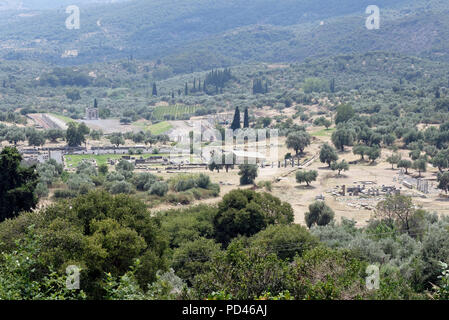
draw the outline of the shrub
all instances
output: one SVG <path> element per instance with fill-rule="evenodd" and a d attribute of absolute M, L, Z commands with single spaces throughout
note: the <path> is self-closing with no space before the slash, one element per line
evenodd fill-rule
<path fill-rule="evenodd" d="M 191 189 L 195 187 L 195 178 L 189 175 L 183 176 L 185 175 L 181 175 L 177 177 L 170 180 L 171 185 L 171 189 L 174 191 L 179 192 L 185 191 Z"/>
<path fill-rule="evenodd" d="M 73 198 L 77 196 L 77 192 L 70 190 L 63 189 L 61 190 L 55 190 L 54 194 L 54 198 L 59 199 Z"/>
<path fill-rule="evenodd" d="M 194 198 L 192 194 L 183 193 L 179 193 L 177 194 L 168 194 L 167 197 L 167 201 L 174 204 L 178 204 L 185 205 L 190 204 L 194 199 L 192 198 Z"/>
<path fill-rule="evenodd" d="M 97 173 L 97 169 L 90 163 L 84 161 L 80 163 L 79 163 L 77 167 L 76 173 L 79 174 L 83 174 L 87 176 L 95 176 L 99 173 Z"/>
<path fill-rule="evenodd" d="M 292 294 L 296 299 L 317 300 L 342 299 L 354 299 L 361 298 L 366 294 L 365 281 L 366 276 L 365 272 L 367 264 L 356 257 L 356 255 L 348 250 L 334 250 L 320 246 L 306 252 L 302 257 L 296 259 L 293 273 Z"/>
<path fill-rule="evenodd" d="M 149 190 L 149 194 L 153 195 L 157 195 L 161 197 L 165 195 L 168 191 L 168 187 L 167 183 L 163 182 L 155 181 L 151 186 Z"/>
<path fill-rule="evenodd" d="M 122 160 L 118 161 L 120 162 L 116 165 L 116 170 L 119 171 L 128 171 L 132 172 L 134 170 L 134 166 L 131 162 L 122 159 Z"/>
<path fill-rule="evenodd" d="M 257 165 L 249 164 L 244 164 L 239 166 L 240 172 L 239 170 L 240 180 L 240 184 L 243 185 L 248 185 L 253 183 L 256 178 L 258 174 L 258 170 Z"/>
<path fill-rule="evenodd" d="M 206 189 L 208 188 L 211 182 L 209 176 L 204 174 L 201 174 L 197 177 L 196 182 L 197 187 L 201 188 Z"/>
<path fill-rule="evenodd" d="M 82 189 L 85 190 L 90 190 L 94 188 L 95 186 L 91 179 L 87 176 L 83 174 L 75 174 L 71 176 L 70 177 L 67 183 L 69 187 L 70 190 L 78 191 Z"/>
<path fill-rule="evenodd" d="M 171 210 L 159 213 L 162 228 L 169 238 L 170 247 L 175 248 L 185 243 L 196 240 L 202 237 L 210 239 L 214 237 L 214 232 L 213 219 L 217 211 L 215 207 L 202 204 L 188 208 L 186 208 L 179 210 Z"/>
<path fill-rule="evenodd" d="M 134 190 L 131 184 L 125 181 L 115 181 L 117 182 L 113 182 L 108 189 L 113 194 L 130 194 L 134 192 Z"/>
<path fill-rule="evenodd" d="M 329 207 L 322 201 L 317 201 L 309 205 L 309 212 L 306 212 L 305 217 L 305 222 L 309 228 L 315 224 L 322 226 L 329 224 L 334 218 L 334 214 L 333 210 Z"/>
<path fill-rule="evenodd" d="M 138 173 L 133 176 L 132 181 L 131 181 L 138 191 L 146 191 L 150 190 L 151 186 L 157 181 L 157 177 L 154 175 L 150 173 Z"/>
<path fill-rule="evenodd" d="M 49 195 L 49 191 L 46 183 L 40 182 L 37 185 L 35 190 L 36 194 L 39 198 L 46 197 Z"/>
<path fill-rule="evenodd" d="M 260 247 L 269 252 L 274 252 L 282 260 L 287 259 L 292 260 L 297 255 L 301 256 L 306 251 L 316 247 L 319 243 L 318 239 L 309 232 L 305 227 L 298 225 L 270 225 L 265 229 L 254 235 L 251 239 L 251 245 Z"/>
<path fill-rule="evenodd" d="M 100 166 L 99 164 L 98 171 L 99 173 L 103 175 L 106 175 L 108 172 L 108 165 L 106 164 L 101 164 Z"/>
<path fill-rule="evenodd" d="M 125 179 L 125 178 L 121 173 L 117 172 L 112 172 L 107 174 L 106 179 L 109 182 L 120 181 L 124 181 Z"/>
<path fill-rule="evenodd" d="M 214 256 L 220 252 L 220 245 L 211 239 L 199 238 L 199 239 L 192 241 L 182 243 L 179 248 L 175 249 L 173 255 L 173 261 L 172 265 L 178 275 L 190 284 L 192 284 L 194 277 L 198 274 L 203 274 L 210 271 L 210 266 L 208 263 Z"/>

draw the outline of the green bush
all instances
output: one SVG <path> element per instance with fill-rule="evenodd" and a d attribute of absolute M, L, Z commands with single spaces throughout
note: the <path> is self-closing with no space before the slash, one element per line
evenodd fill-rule
<path fill-rule="evenodd" d="M 195 276 L 198 274 L 203 274 L 210 271 L 210 267 L 208 263 L 216 255 L 220 252 L 220 245 L 211 239 L 201 238 L 196 239 L 196 240 L 183 243 L 177 248 L 174 251 L 172 261 L 172 265 L 177 274 L 189 284 L 191 285 Z"/>
<path fill-rule="evenodd" d="M 67 189 L 59 190 L 59 189 L 54 191 L 54 198 L 58 199 L 73 198 L 77 196 L 77 192 L 72 190 L 65 190 Z"/>
<path fill-rule="evenodd" d="M 151 186 L 149 190 L 149 194 L 154 195 L 161 196 L 159 197 L 165 196 L 168 191 L 168 187 L 167 183 L 163 182 L 155 181 Z"/>
<path fill-rule="evenodd" d="M 238 189 L 232 191 L 224 196 L 218 207 L 218 212 L 214 220 L 217 241 L 225 244 L 229 243 L 231 239 L 240 235 L 245 236 L 251 236 L 264 229 L 271 224 L 288 224 L 293 222 L 293 210 L 291 205 L 267 193 L 257 193 L 251 190 L 242 190 Z"/>
<path fill-rule="evenodd" d="M 322 226 L 329 224 L 334 218 L 334 214 L 333 210 L 329 207 L 322 201 L 317 201 L 309 205 L 309 211 L 305 215 L 305 222 L 309 228 L 315 224 Z"/>
<path fill-rule="evenodd" d="M 207 189 L 211 183 L 210 178 L 209 176 L 204 174 L 200 174 L 196 179 L 195 183 L 197 187 L 205 189 Z"/>
<path fill-rule="evenodd" d="M 125 181 L 115 181 L 117 182 L 113 182 L 108 188 L 109 191 L 113 194 L 118 194 L 122 193 L 123 194 L 129 194 L 134 193 L 134 189 L 132 185 L 129 183 Z"/>
<path fill-rule="evenodd" d="M 298 225 L 270 225 L 270 226 L 251 237 L 251 245 L 260 247 L 269 252 L 276 253 L 277 257 L 283 260 L 287 259 L 292 260 L 297 255 L 301 256 L 306 251 L 318 246 L 319 242 L 317 238 L 310 233 L 305 227 Z"/>
<path fill-rule="evenodd" d="M 169 239 L 170 247 L 174 248 L 180 246 L 181 244 L 196 240 L 202 237 L 207 238 L 214 238 L 214 232 L 213 219 L 216 213 L 216 208 L 205 205 L 199 205 L 179 210 L 171 210 L 159 213 L 159 216 L 161 220 L 162 230 L 168 235 Z"/>
<path fill-rule="evenodd" d="M 190 204 L 194 199 L 193 195 L 183 192 L 184 193 L 180 193 L 172 194 L 172 193 L 167 195 L 167 201 L 173 204 L 177 204 L 186 205 Z"/>

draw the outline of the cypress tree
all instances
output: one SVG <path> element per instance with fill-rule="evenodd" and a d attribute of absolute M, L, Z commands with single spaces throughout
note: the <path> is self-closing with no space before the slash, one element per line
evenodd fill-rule
<path fill-rule="evenodd" d="M 156 83 L 153 83 L 152 95 L 155 96 L 157 96 L 158 95 L 157 90 L 157 88 Z"/>
<path fill-rule="evenodd" d="M 330 89 L 331 93 L 334 93 L 335 91 L 335 81 L 334 77 L 331 81 L 330 85 Z"/>
<path fill-rule="evenodd" d="M 189 92 L 188 87 L 188 85 L 186 81 L 185 88 L 185 95 L 187 96 Z"/>
<path fill-rule="evenodd" d="M 234 118 L 232 124 L 231 123 L 231 128 L 232 130 L 236 130 L 241 128 L 240 119 L 240 112 L 238 106 L 237 106 L 235 110 Z"/>
<path fill-rule="evenodd" d="M 249 128 L 249 117 L 248 108 L 246 108 L 244 112 L 244 128 Z"/>
<path fill-rule="evenodd" d="M 98 108 L 98 105 L 96 97 L 94 100 L 94 108 Z"/>

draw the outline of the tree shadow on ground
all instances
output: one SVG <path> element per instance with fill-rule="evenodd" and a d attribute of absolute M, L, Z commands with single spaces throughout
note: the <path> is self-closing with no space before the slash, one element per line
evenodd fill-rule
<path fill-rule="evenodd" d="M 317 188 L 312 185 L 306 186 L 308 185 L 298 185 L 294 187 L 296 188 L 294 189 L 303 190 L 313 190 Z"/>

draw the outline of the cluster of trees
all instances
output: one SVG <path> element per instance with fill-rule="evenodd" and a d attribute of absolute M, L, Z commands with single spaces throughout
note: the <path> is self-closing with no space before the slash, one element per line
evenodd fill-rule
<path fill-rule="evenodd" d="M 142 173 L 134 172 L 134 164 L 126 160 L 122 159 L 115 165 L 115 171 L 109 171 L 107 164 L 98 165 L 98 169 L 91 163 L 86 161 L 80 162 L 76 168 L 76 172 L 71 174 L 63 173 L 55 176 L 55 180 L 59 177 L 63 178 L 62 182 L 67 185 L 67 189 L 56 189 L 54 196 L 56 198 L 72 198 L 78 195 L 86 194 L 95 189 L 103 189 L 107 191 L 111 194 L 126 194 L 145 193 L 154 204 L 164 202 L 170 202 L 176 204 L 188 204 L 193 201 L 218 196 L 220 192 L 219 185 L 213 184 L 208 176 L 204 174 L 194 175 L 179 175 L 166 181 L 161 178 L 150 173 Z M 46 164 L 46 167 L 38 170 L 41 177 L 48 175 L 45 170 L 51 164 Z M 50 186 L 52 182 L 46 184 Z"/>
<path fill-rule="evenodd" d="M 0 297 L 4 299 L 197 299 L 211 298 L 230 299 L 272 298 L 277 299 L 377 299 L 446 298 L 446 278 L 439 276 L 447 270 L 449 246 L 447 235 L 449 220 L 416 208 L 410 197 L 399 195 L 389 196 L 378 204 L 374 217 L 365 228 L 355 228 L 355 223 L 344 219 L 341 224 L 334 223 L 334 213 L 323 200 L 312 203 L 305 215 L 306 228 L 293 224 L 293 211 L 290 205 L 269 194 L 246 190 L 233 190 L 216 206 L 203 205 L 151 215 L 142 201 L 127 194 L 112 195 L 113 191 L 90 191 L 73 199 L 56 203 L 38 211 L 32 211 L 37 201 L 34 191 L 38 183 L 50 184 L 60 177 L 61 167 L 51 161 L 40 166 L 37 174 L 34 167 L 22 167 L 20 154 L 13 148 L 5 147 L 0 156 L 0 168 L 5 182 L 0 193 L 2 220 L 9 219 L 0 223 L 0 247 L 2 254 L 0 265 Z M 107 167 L 101 166 L 97 172 L 111 182 L 120 175 L 140 190 L 173 189 L 181 192 L 199 187 L 210 188 L 210 180 L 206 175 L 182 176 L 165 183 L 150 173 L 132 174 L 132 163 L 121 161 L 114 172 L 108 173 Z M 365 289 L 366 267 L 370 264 L 380 264 L 380 288 L 371 292 Z M 65 288 L 66 268 L 70 265 L 79 267 L 81 289 L 73 291 Z M 96 169 L 87 163 L 78 165 L 77 174 L 94 177 Z M 304 172 L 304 176 L 314 176 L 314 172 Z"/>
<path fill-rule="evenodd" d="M 190 87 L 188 82 L 185 83 L 184 90 L 184 95 L 187 96 L 192 93 L 202 93 L 208 95 L 214 95 L 223 94 L 223 90 L 228 82 L 234 79 L 230 68 L 226 68 L 222 70 L 213 70 L 207 73 L 204 80 L 194 78 L 192 86 Z M 173 89 L 171 93 L 171 98 L 175 100 L 175 90 Z M 178 89 L 178 96 L 181 96 L 182 90 Z M 153 97 L 155 90 L 153 87 Z"/>
<path fill-rule="evenodd" d="M 85 73 L 81 71 L 72 69 L 74 68 L 56 68 L 49 73 L 45 73 L 41 74 L 38 81 L 39 85 L 44 86 L 49 86 L 53 87 L 62 86 L 73 86 L 86 87 L 90 85 L 92 81 L 90 76 Z"/>
<path fill-rule="evenodd" d="M 234 131 L 239 129 L 242 128 L 241 121 L 241 115 L 238 105 L 235 110 L 233 120 L 230 127 Z M 244 128 L 249 128 L 250 124 L 249 123 L 249 112 L 247 107 L 244 112 L 243 127 Z"/>
<path fill-rule="evenodd" d="M 345 171 L 349 170 L 349 164 L 343 159 L 342 161 L 338 162 L 339 157 L 336 150 L 328 144 L 326 143 L 321 146 L 319 157 L 320 158 L 320 162 L 325 163 L 329 166 L 330 169 L 334 171 L 338 171 L 338 175 L 340 175 L 341 171 Z"/>
<path fill-rule="evenodd" d="M 213 88 L 217 91 L 219 90 L 217 89 L 222 89 L 225 87 L 226 83 L 233 79 L 233 76 L 230 68 L 226 68 L 223 70 L 213 70 L 206 75 L 203 86 L 203 90 L 207 93 L 209 92 L 208 86 L 214 87 Z M 200 88 L 200 83 L 199 85 L 199 90 Z"/>
<path fill-rule="evenodd" d="M 39 181 L 37 185 L 36 184 L 35 194 L 40 198 L 44 197 L 48 197 L 49 193 L 49 188 L 58 182 L 63 182 L 67 177 L 67 172 L 65 172 L 62 164 L 58 164 L 55 160 L 51 159 L 44 163 L 39 163 L 36 167 L 36 171 L 39 177 Z"/>
<path fill-rule="evenodd" d="M 393 54 L 379 52 L 376 59 L 370 54 L 341 56 L 330 59 L 325 58 L 303 64 L 292 64 L 283 68 L 268 69 L 260 65 L 249 65 L 233 68 L 232 76 L 238 78 L 238 85 L 226 87 L 226 93 L 210 96 L 201 91 L 196 94 L 174 97 L 175 92 L 182 91 L 187 76 L 171 78 L 169 81 L 158 79 L 152 75 L 162 68 L 162 64 L 152 68 L 147 62 L 135 60 L 116 64 L 102 64 L 96 71 L 96 77 L 87 76 L 90 82 L 87 87 L 73 88 L 75 82 L 68 78 L 80 74 L 86 75 L 92 70 L 86 66 L 79 66 L 76 70 L 69 68 L 48 73 L 61 78 L 65 86 L 45 87 L 35 86 L 36 73 L 44 82 L 47 74 L 42 74 L 39 64 L 26 62 L 25 72 L 14 72 L 22 67 L 11 61 L 0 70 L 5 80 L 4 92 L 8 97 L 1 111 L 10 114 L 19 114 L 16 106 L 21 106 L 21 111 L 56 112 L 77 119 L 83 118 L 85 106 L 96 97 L 100 97 L 108 108 L 100 108 L 100 113 L 111 112 L 108 116 L 121 117 L 125 112 L 132 111 L 136 117 L 151 118 L 151 111 L 147 103 L 154 105 L 161 101 L 178 103 L 190 106 L 201 105 L 203 110 L 216 112 L 228 110 L 227 104 L 237 105 L 241 108 L 270 106 L 280 110 L 293 104 L 321 104 L 331 107 L 342 103 L 357 106 L 357 113 L 372 115 L 373 125 L 389 126 L 395 124 L 397 129 L 411 129 L 418 123 L 440 124 L 448 120 L 445 110 L 447 96 L 445 67 L 431 62 Z M 270 82 L 270 93 L 263 95 L 252 95 L 252 88 L 255 78 Z M 75 100 L 67 107 L 65 95 L 77 89 L 81 100 Z M 195 87 L 203 89 L 207 71 L 200 74 L 195 74 Z M 151 85 L 158 80 L 157 96 L 152 96 Z M 36 106 L 33 96 L 53 99 L 45 99 Z M 315 83 L 327 83 L 329 88 L 323 91 Z M 300 81 L 304 81 L 307 93 L 300 92 Z M 410 69 L 409 65 L 415 65 L 420 70 L 426 70 L 426 73 Z M 338 87 L 331 90 L 332 84 L 338 82 Z M 427 81 L 424 74 L 429 75 L 432 81 Z M 192 90 L 191 80 L 188 91 Z M 301 115 L 312 117 L 310 113 Z M 137 74 L 135 70 L 144 70 Z M 248 91 L 242 93 L 243 87 Z M 131 99 L 123 99 L 126 95 Z M 135 118 L 122 116 L 128 119 Z"/>
<path fill-rule="evenodd" d="M 216 206 L 201 205 L 184 209 L 149 214 L 144 203 L 130 195 L 114 195 L 101 191 L 91 192 L 68 201 L 60 202 L 36 212 L 23 212 L 13 219 L 0 223 L 0 233 L 2 257 L 0 264 L 0 297 L 7 299 L 273 299 L 431 299 L 446 299 L 446 278 L 439 276 L 447 270 L 449 244 L 447 237 L 448 220 L 415 208 L 410 198 L 398 195 L 389 197 L 378 205 L 375 216 L 366 227 L 356 228 L 354 221 L 343 219 L 340 224 L 335 223 L 333 211 L 322 200 L 312 203 L 304 217 L 308 228 L 293 224 L 293 211 L 290 205 L 269 194 L 246 190 L 233 190 Z M 80 290 L 66 290 L 65 284 L 67 265 L 74 265 L 80 268 Z M 373 264 L 380 267 L 379 290 L 369 290 L 365 287 L 367 266 Z M 23 288 L 34 283 L 31 291 Z"/>
<path fill-rule="evenodd" d="M 90 129 L 84 124 L 86 123 L 81 123 L 79 124 L 74 122 L 70 122 L 67 129 L 66 133 L 66 137 L 67 143 L 69 147 L 76 147 L 80 146 L 84 143 L 86 142 L 86 135 L 90 134 Z"/>
<path fill-rule="evenodd" d="M 111 144 L 115 145 L 117 147 L 126 143 L 126 140 L 131 140 L 135 143 L 143 143 L 150 146 L 154 145 L 158 143 L 166 143 L 169 141 L 169 137 L 166 134 L 154 135 L 149 131 L 140 131 L 138 132 L 128 132 L 123 134 L 119 132 L 113 133 L 107 137 Z"/>
<path fill-rule="evenodd" d="M 7 141 L 8 143 L 16 146 L 20 142 L 27 141 L 30 146 L 41 146 L 45 144 L 48 139 L 51 142 L 57 142 L 58 139 L 65 139 L 65 133 L 63 130 L 53 129 L 47 130 L 45 131 L 37 130 L 31 127 L 26 127 L 8 126 L 0 124 L 0 141 Z"/>
<path fill-rule="evenodd" d="M 21 165 L 22 157 L 16 148 L 9 147 L 5 147 L 0 154 L 0 176 L 2 183 L 0 186 L 0 221 L 16 216 L 22 211 L 33 209 L 37 206 L 38 199 L 34 191 L 38 183 L 38 175 L 35 170 L 35 167 L 26 167 Z"/>
<path fill-rule="evenodd" d="M 323 126 L 327 128 L 325 129 L 329 129 L 332 124 L 332 121 L 323 116 L 319 116 L 321 117 L 316 118 L 313 123 L 316 126 Z"/>
<path fill-rule="evenodd" d="M 318 78 L 314 77 L 309 77 L 311 78 L 306 78 L 303 85 L 303 89 L 305 93 L 318 92 L 329 92 L 330 90 L 330 82 L 325 79 Z"/>
<path fill-rule="evenodd" d="M 253 86 L 252 91 L 254 95 L 259 94 L 265 94 L 269 92 L 268 85 L 268 81 L 266 80 L 264 85 L 263 80 L 257 79 L 253 81 Z"/>

